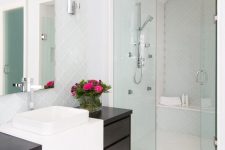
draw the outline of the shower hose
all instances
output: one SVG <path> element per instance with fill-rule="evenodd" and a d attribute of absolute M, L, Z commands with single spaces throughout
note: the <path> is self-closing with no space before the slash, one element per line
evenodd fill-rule
<path fill-rule="evenodd" d="M 140 67 L 141 73 L 139 78 L 137 80 L 137 75 L 139 68 L 137 67 L 135 71 L 134 78 L 134 83 L 136 84 L 140 84 L 142 82 L 143 74 L 143 67 Z"/>

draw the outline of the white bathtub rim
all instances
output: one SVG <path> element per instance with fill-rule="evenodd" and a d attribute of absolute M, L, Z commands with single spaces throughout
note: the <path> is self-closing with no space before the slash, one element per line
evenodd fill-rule
<path fill-rule="evenodd" d="M 203 112 L 210 113 L 215 113 L 215 110 L 212 108 L 202 108 L 195 106 L 171 106 L 159 104 L 157 104 L 157 108 L 166 108 L 175 109 L 187 111 Z"/>

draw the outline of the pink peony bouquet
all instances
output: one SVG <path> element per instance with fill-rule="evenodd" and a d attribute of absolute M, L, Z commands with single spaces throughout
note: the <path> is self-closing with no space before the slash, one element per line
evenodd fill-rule
<path fill-rule="evenodd" d="M 82 80 L 81 82 L 77 83 L 73 86 L 72 85 L 71 92 L 72 96 L 74 96 L 80 103 L 80 107 L 88 110 L 91 112 L 98 111 L 101 106 L 100 95 L 101 97 L 102 93 L 106 93 L 110 91 L 108 90 L 112 87 L 104 83 L 100 80 L 99 81 L 95 80 Z"/>
<path fill-rule="evenodd" d="M 83 80 L 79 83 L 76 83 L 73 87 L 72 85 L 71 92 L 72 96 L 73 96 L 79 99 L 80 97 L 85 96 L 101 96 L 102 93 L 107 93 L 108 91 L 111 87 L 112 86 L 107 85 L 100 80 L 99 81 L 95 80 L 89 80 L 87 81 Z"/>

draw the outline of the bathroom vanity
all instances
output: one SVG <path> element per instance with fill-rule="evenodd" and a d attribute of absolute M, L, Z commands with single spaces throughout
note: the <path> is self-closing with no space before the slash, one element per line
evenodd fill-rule
<path fill-rule="evenodd" d="M 103 150 L 103 120 L 91 118 L 89 118 L 89 112 L 85 110 L 77 109 L 68 107 L 58 106 L 52 106 L 50 107 L 42 108 L 31 111 L 24 112 L 16 115 L 11 122 L 4 124 L 0 126 L 0 133 L 5 133 L 0 136 L 3 140 L 0 139 L 0 150 L 75 150 Z M 5 142 L 4 143 L 6 147 L 2 148 L 1 142 Z M 32 143 L 28 142 L 29 141 L 34 142 Z M 37 143 L 37 145 L 33 143 Z"/>
<path fill-rule="evenodd" d="M 131 150 L 131 118 L 132 110 L 108 107 L 103 107 L 101 112 L 90 114 L 90 118 L 88 116 L 88 111 L 84 110 L 64 107 L 56 106 L 35 110 L 30 112 L 26 112 L 16 115 L 16 116 L 11 123 L 1 126 L 0 131 L 0 150 L 63 150 L 61 149 L 71 150 L 75 148 L 75 146 L 77 150 L 89 150 L 91 146 L 92 150 L 98 150 L 102 149 L 107 150 Z M 65 129 L 62 123 L 56 121 L 58 120 L 69 123 L 72 127 L 65 126 Z M 83 120 L 84 123 L 78 123 L 81 125 L 76 125 L 75 123 L 83 118 L 89 118 L 88 120 Z M 51 124 L 51 126 L 44 126 L 46 120 L 53 120 L 47 124 Z M 57 113 L 62 115 L 52 115 L 50 114 L 57 114 Z M 85 145 L 86 141 L 90 144 Z M 74 141 L 77 143 L 74 146 Z M 47 114 L 46 111 L 51 113 Z M 68 117 L 63 116 L 64 114 Z M 44 132 L 47 130 L 49 132 Z M 78 116 L 75 114 L 79 114 Z M 75 119 L 73 122 L 73 118 Z M 32 127 L 35 126 L 36 128 Z M 56 127 L 58 128 L 51 128 Z"/>
<path fill-rule="evenodd" d="M 0 133 L 0 150 L 42 150 L 42 146 L 38 144 L 31 142 L 12 136 L 2 133 Z"/>
<path fill-rule="evenodd" d="M 102 119 L 104 122 L 104 150 L 130 150 L 131 148 L 131 118 L 132 110 L 116 108 L 107 107 L 103 107 L 101 112 L 99 113 L 94 114 L 90 114 L 90 117 L 98 119 Z"/>

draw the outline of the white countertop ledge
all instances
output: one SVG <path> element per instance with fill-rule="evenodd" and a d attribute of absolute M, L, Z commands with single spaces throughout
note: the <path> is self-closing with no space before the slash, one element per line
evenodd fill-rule
<path fill-rule="evenodd" d="M 73 149 L 80 150 L 102 150 L 103 148 L 103 120 L 89 118 L 88 122 L 79 126 L 74 127 L 69 129 L 62 132 L 51 135 L 41 135 L 26 131 L 18 129 L 17 129 L 10 123 L 4 124 L 0 126 L 0 132 L 20 138 L 29 141 L 42 145 L 42 150 L 75 150 Z"/>

